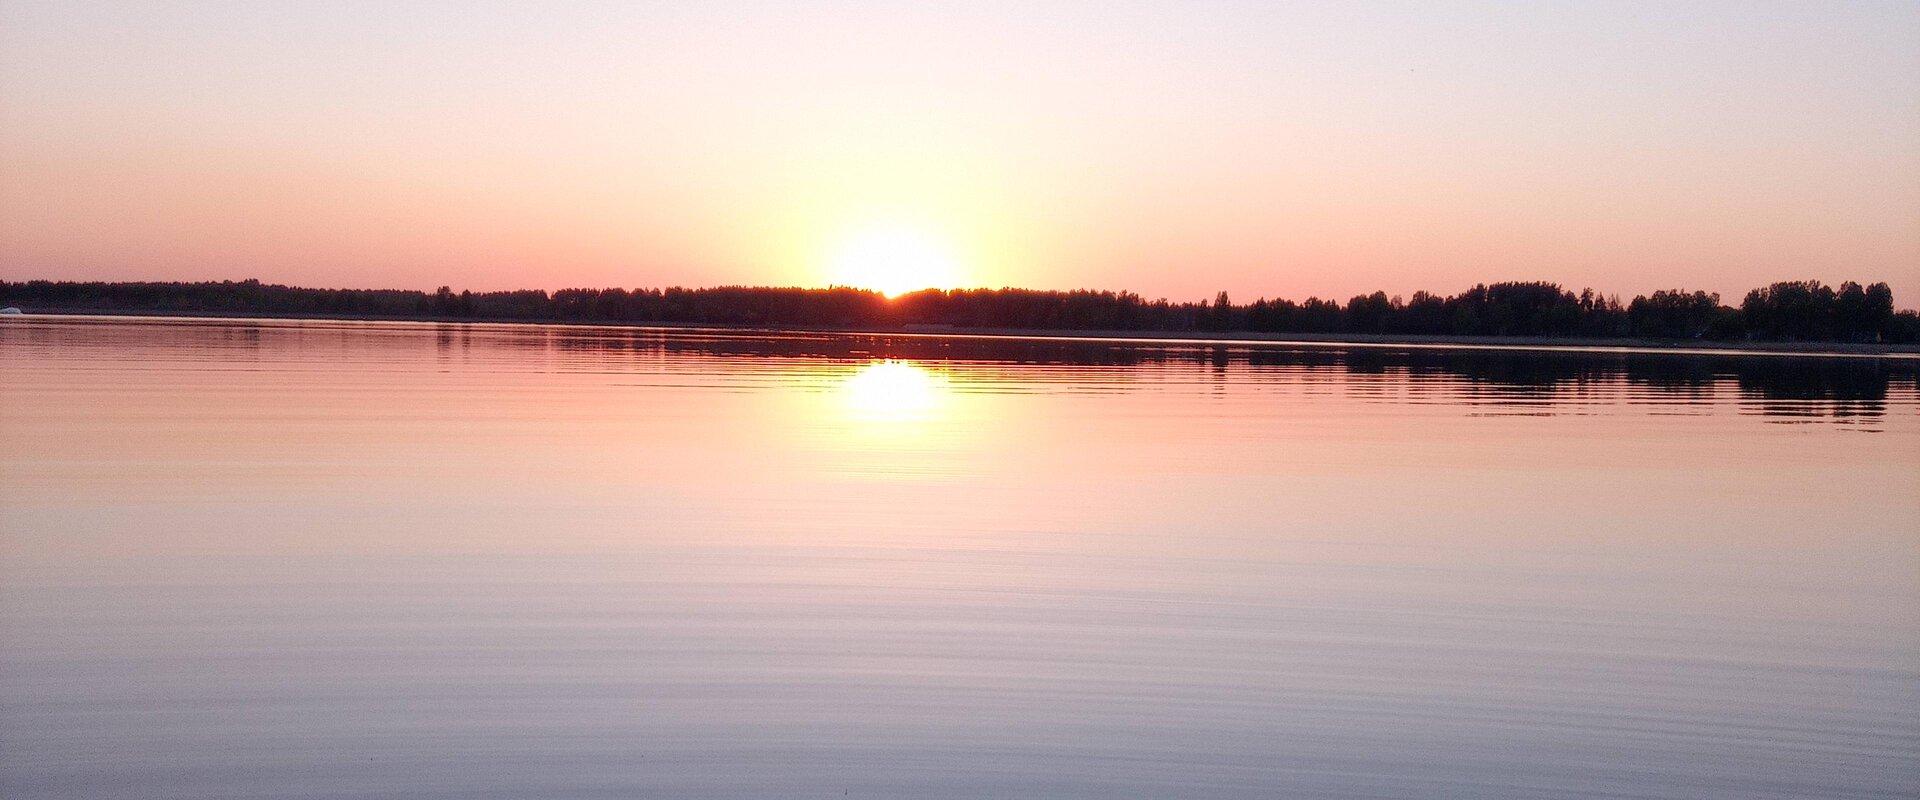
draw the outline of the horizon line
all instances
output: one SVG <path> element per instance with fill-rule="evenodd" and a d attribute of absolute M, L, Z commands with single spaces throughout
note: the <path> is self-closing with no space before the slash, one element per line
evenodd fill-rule
<path fill-rule="evenodd" d="M 927 287 L 892 293 L 866 287 L 838 284 L 821 285 L 729 283 L 702 285 L 667 284 L 624 286 L 571 285 L 558 288 L 526 287 L 507 289 L 454 289 L 450 283 L 431 288 L 318 286 L 268 281 L 260 278 L 185 280 L 70 280 L 43 278 L 9 279 L 0 276 L 0 285 L 37 283 L 75 285 L 242 285 L 246 284 L 309 291 L 380 292 L 417 292 L 431 297 L 444 288 L 454 294 L 493 295 L 540 292 L 550 297 L 560 292 L 619 292 L 749 290 L 832 292 L 849 291 L 872 295 L 889 302 L 928 292 L 1015 292 L 1065 295 L 1079 293 L 1135 296 L 1148 303 L 1168 303 L 1174 305 L 1210 305 L 1222 295 L 1232 295 L 1231 290 L 1218 290 L 1213 298 L 1203 297 L 1193 300 L 1176 300 L 1165 296 L 1153 297 L 1128 289 L 1079 288 L 1071 289 L 1046 289 L 1011 285 L 987 286 Z M 1459 291 L 1447 293 L 1421 289 L 1406 293 L 1377 290 L 1355 293 L 1347 301 L 1385 295 L 1390 300 L 1404 300 L 1420 294 L 1446 299 L 1477 288 L 1505 285 L 1549 285 L 1571 294 L 1593 293 L 1594 299 L 1621 302 L 1624 295 L 1585 286 L 1575 290 L 1572 286 L 1544 278 L 1479 281 Z M 1813 283 L 1838 290 L 1849 283 L 1867 287 L 1892 284 L 1884 279 L 1871 281 L 1845 280 L 1831 283 L 1815 278 L 1770 281 L 1745 291 L 1749 293 L 1782 284 Z M 1323 302 L 1344 303 L 1338 295 L 1309 294 L 1301 301 L 1286 296 L 1259 294 L 1251 301 L 1232 303 L 1240 307 L 1252 302 Z M 1704 289 L 1674 287 L 1633 295 L 1637 299 L 1661 292 L 1691 295 L 1699 291 L 1720 299 L 1722 303 L 1735 296 Z M 1916 311 L 1920 309 L 1895 307 L 1896 312 Z"/>

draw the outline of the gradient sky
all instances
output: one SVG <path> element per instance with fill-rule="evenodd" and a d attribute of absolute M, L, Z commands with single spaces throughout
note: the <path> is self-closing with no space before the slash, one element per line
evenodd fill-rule
<path fill-rule="evenodd" d="M 1679 286 L 1737 295 L 1765 281 L 1794 278 L 1889 280 L 1902 307 L 1920 301 L 1920 3 L 1454 3 L 956 4 L 948 9 L 853 3 L 520 4 L 330 3 L 129 4 L 0 1 L 0 279 L 259 279 L 307 285 L 496 288 L 741 283 L 818 285 L 834 280 L 835 254 L 874 231 L 907 231 L 947 253 L 965 285 L 1131 288 L 1154 297 L 1348 295 L 1377 288 L 1453 292 L 1480 281 L 1535 278 L 1629 294 Z"/>

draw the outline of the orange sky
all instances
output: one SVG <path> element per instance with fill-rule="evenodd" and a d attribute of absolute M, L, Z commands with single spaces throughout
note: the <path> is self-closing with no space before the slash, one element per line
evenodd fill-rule
<path fill-rule="evenodd" d="M 1226 288 L 1237 298 L 1458 290 L 1478 281 L 1541 278 L 1628 294 L 1678 286 L 1733 294 L 1778 278 L 1889 280 L 1904 307 L 1920 299 L 1920 6 L 1911 3 L 1578 5 L 1382 4 L 982 4 L 941 11 L 861 4 L 702 4 L 699 9 L 634 9 L 624 3 L 544 5 L 282 3 L 195 6 L 8 2 L 0 6 L 0 279 L 259 279 L 305 285 L 494 288 L 866 282 L 1121 288 L 1189 300 Z"/>

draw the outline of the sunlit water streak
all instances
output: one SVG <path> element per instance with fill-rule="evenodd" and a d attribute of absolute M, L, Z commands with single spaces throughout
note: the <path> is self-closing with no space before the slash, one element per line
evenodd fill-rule
<path fill-rule="evenodd" d="M 1911 362 L 1412 349 L 1027 341 L 473 325 L 39 318 L 0 321 L 0 421 L 0 798 L 397 797 L 1913 797 L 1920 778 L 1920 406 Z"/>

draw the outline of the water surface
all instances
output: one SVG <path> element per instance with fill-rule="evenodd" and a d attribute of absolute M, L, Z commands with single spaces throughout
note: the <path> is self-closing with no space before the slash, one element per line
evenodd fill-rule
<path fill-rule="evenodd" d="M 23 317 L 0 323 L 0 797 L 37 798 L 1483 797 L 1852 798 L 1917 796 L 1920 762 L 1920 405 L 1911 361 L 786 335 L 502 325 Z"/>

